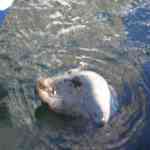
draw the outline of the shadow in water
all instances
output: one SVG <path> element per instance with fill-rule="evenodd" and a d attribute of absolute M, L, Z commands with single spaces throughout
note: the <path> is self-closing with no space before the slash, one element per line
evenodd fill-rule
<path fill-rule="evenodd" d="M 5 103 L 1 103 L 3 104 L 0 104 L 0 128 L 4 128 L 2 127 L 6 128 L 7 127 L 11 127 L 12 125 L 9 112 L 6 104 Z"/>
<path fill-rule="evenodd" d="M 75 134 L 77 134 L 81 135 L 81 133 L 86 133 L 87 131 L 88 130 L 84 127 L 86 127 L 88 123 L 88 120 L 85 119 L 81 117 L 74 117 L 57 113 L 54 112 L 49 110 L 49 108 L 47 104 L 42 104 L 42 105 L 38 107 L 35 111 L 35 117 L 37 121 L 37 123 L 40 129 L 43 126 L 41 125 L 48 124 L 52 131 L 53 130 L 62 130 L 66 131 L 70 128 Z"/>
<path fill-rule="evenodd" d="M 4 81 L 0 81 L 0 128 L 5 127 L 11 127 L 12 123 L 11 125 L 11 121 L 9 111 L 7 105 L 6 99 L 5 99 L 8 95 L 8 90 L 6 86 L 7 85 Z"/>
<path fill-rule="evenodd" d="M 8 96 L 8 91 L 5 85 L 7 84 L 3 82 L 0 82 L 0 102 L 4 97 Z"/>

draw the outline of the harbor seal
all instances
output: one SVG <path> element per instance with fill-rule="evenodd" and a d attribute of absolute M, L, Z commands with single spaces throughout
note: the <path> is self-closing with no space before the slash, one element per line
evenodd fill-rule
<path fill-rule="evenodd" d="M 108 122 L 111 114 L 111 101 L 116 95 L 115 91 L 107 82 L 102 76 L 95 72 L 88 70 L 78 70 L 78 69 L 74 71 L 70 71 L 62 75 L 60 75 L 53 77 L 44 77 L 37 80 L 36 89 L 37 93 L 39 96 L 42 102 L 47 103 L 50 109 L 51 110 L 55 112 L 67 115 L 76 116 L 81 116 L 91 120 L 95 122 L 96 123 L 104 124 Z"/>

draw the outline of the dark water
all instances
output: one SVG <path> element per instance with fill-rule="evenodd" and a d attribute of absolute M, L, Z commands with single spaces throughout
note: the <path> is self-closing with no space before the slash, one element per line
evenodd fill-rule
<path fill-rule="evenodd" d="M 18 0 L 10 10 L 9 15 L 4 25 L 0 27 L 0 122 L 0 128 L 10 128 L 16 131 L 16 150 L 97 150 L 148 150 L 150 133 L 149 129 L 150 119 L 149 115 L 150 99 L 150 62 L 149 57 L 150 53 L 149 49 L 150 15 L 150 6 L 148 1 L 136 1 L 132 0 L 115 2 L 110 0 L 92 0 L 94 1 L 84 0 L 79 1 L 75 0 L 45 0 L 41 1 L 27 0 Z M 101 128 L 94 127 L 88 122 L 79 118 L 72 118 L 55 114 L 48 111 L 47 106 L 41 105 L 39 100 L 35 92 L 35 83 L 37 77 L 45 74 L 52 75 L 62 72 L 73 66 L 77 66 L 82 62 L 87 63 L 90 69 L 97 71 L 107 79 L 109 83 L 115 87 L 119 96 L 118 100 L 119 106 L 118 110 L 112 117 L 110 121 L 105 127 Z"/>

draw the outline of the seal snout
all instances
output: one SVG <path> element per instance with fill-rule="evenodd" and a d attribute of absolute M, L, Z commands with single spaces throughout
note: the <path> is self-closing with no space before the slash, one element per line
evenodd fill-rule
<path fill-rule="evenodd" d="M 55 85 L 53 80 L 49 78 L 42 78 L 38 80 L 36 85 L 36 89 L 37 93 L 43 102 L 47 102 L 45 103 L 49 102 L 50 97 L 54 96 L 56 94 Z"/>

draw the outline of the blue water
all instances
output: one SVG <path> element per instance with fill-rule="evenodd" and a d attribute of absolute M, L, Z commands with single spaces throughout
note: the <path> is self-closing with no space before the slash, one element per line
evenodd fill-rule
<path fill-rule="evenodd" d="M 143 70 L 142 73 L 143 80 L 141 81 L 137 81 L 139 85 L 140 86 L 141 86 L 144 91 L 144 93 L 146 97 L 147 101 L 146 108 L 145 108 L 147 116 L 146 114 L 144 123 L 145 125 L 146 126 L 142 129 L 141 133 L 134 143 L 130 144 L 129 143 L 128 149 L 145 150 L 149 148 L 147 147 L 150 147 L 149 137 L 150 133 L 149 127 L 150 123 L 150 118 L 149 116 L 150 112 L 150 108 L 149 110 L 150 106 L 150 63 L 148 62 L 144 64 L 143 63 L 142 70 Z"/>
<path fill-rule="evenodd" d="M 150 122 L 150 116 L 149 118 L 150 110 L 150 65 L 149 53 L 150 51 L 149 49 L 150 45 L 150 25 L 149 27 L 150 19 L 150 9 L 146 4 L 143 8 L 143 6 L 135 8 L 126 16 L 123 19 L 125 27 L 125 29 L 128 33 L 127 36 L 127 40 L 126 40 L 128 47 L 135 48 L 141 48 L 145 51 L 146 57 L 146 59 L 142 65 L 141 63 L 141 73 L 142 79 L 138 80 L 137 81 L 137 85 L 141 87 L 143 89 L 144 93 L 145 96 L 147 100 L 146 107 L 146 113 L 145 120 L 144 122 L 145 126 L 142 130 L 140 135 L 137 139 L 135 143 L 129 144 L 128 149 L 145 150 L 149 149 L 150 145 L 150 139 L 149 141 L 150 132 L 149 128 Z M 130 91 L 128 87 L 127 89 L 128 93 L 127 95 L 131 97 L 131 89 Z"/>
<path fill-rule="evenodd" d="M 128 40 L 131 41 L 132 41 L 132 45 L 134 45 L 140 48 L 149 48 L 150 44 L 150 35 L 149 37 L 150 31 L 150 24 L 149 26 L 150 20 L 150 9 L 147 7 L 140 7 L 136 8 L 124 18 L 124 22 L 126 30 L 128 33 Z"/>
<path fill-rule="evenodd" d="M 5 11 L 0 11 L 0 25 L 2 25 L 4 23 L 5 19 L 5 18 L 8 14 L 8 10 L 3 10 Z"/>

